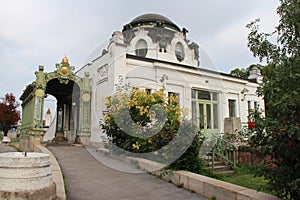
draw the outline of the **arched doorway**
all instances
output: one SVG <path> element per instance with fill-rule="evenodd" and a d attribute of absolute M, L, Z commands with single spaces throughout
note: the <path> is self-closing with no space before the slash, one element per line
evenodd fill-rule
<path fill-rule="evenodd" d="M 41 142 L 44 134 L 43 129 L 43 118 L 44 102 L 48 95 L 51 95 L 55 97 L 57 101 L 57 106 L 56 117 L 57 121 L 55 131 L 55 138 L 58 140 L 68 140 L 74 143 L 77 136 L 82 143 L 86 143 L 89 141 L 90 133 L 90 92 L 91 90 L 89 73 L 85 73 L 84 77 L 79 77 L 73 73 L 75 67 L 70 65 L 67 57 L 64 57 L 61 63 L 56 64 L 56 70 L 49 73 L 44 72 L 44 67 L 39 65 L 39 70 L 35 72 L 36 80 L 26 87 L 20 99 L 22 102 L 22 136 L 25 140 L 29 138 L 29 147 L 32 139 L 35 144 L 38 137 Z M 29 149 L 33 149 L 30 146 Z"/>
<path fill-rule="evenodd" d="M 49 80 L 46 85 L 45 96 L 43 97 L 47 98 L 47 95 L 51 95 L 55 97 L 57 101 L 56 112 L 56 127 L 55 140 L 62 141 L 66 140 L 70 143 L 76 142 L 74 141 L 78 133 L 79 116 L 80 108 L 79 110 L 80 100 L 80 89 L 79 85 L 75 82 L 71 80 L 66 84 L 61 83 L 58 78 Z"/>

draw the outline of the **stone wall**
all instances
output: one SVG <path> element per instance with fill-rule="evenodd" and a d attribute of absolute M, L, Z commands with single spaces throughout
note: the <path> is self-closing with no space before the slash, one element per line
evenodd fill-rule
<path fill-rule="evenodd" d="M 262 162 L 258 157 L 253 151 L 251 151 L 250 147 L 244 146 L 240 146 L 238 149 L 236 157 L 237 159 L 237 163 L 240 164 L 254 165 L 258 165 L 262 164 Z"/>

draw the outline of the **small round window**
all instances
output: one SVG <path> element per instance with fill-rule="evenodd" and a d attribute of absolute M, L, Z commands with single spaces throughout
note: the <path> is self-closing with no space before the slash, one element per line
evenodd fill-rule
<path fill-rule="evenodd" d="M 175 53 L 176 57 L 180 62 L 184 60 L 184 56 L 185 56 L 184 52 L 184 48 L 182 44 L 183 43 L 177 42 L 179 43 L 176 43 L 175 49 Z"/>
<path fill-rule="evenodd" d="M 137 42 L 135 50 L 135 54 L 138 56 L 145 57 L 146 55 L 148 50 L 146 41 L 142 39 L 141 39 Z"/>

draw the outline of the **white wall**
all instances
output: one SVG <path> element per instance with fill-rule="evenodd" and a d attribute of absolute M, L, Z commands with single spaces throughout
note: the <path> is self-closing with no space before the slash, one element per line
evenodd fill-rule
<path fill-rule="evenodd" d="M 191 111 L 191 89 L 198 89 L 207 90 L 219 93 L 219 123 L 220 131 L 223 132 L 224 118 L 229 117 L 228 104 L 228 99 L 235 99 L 237 103 L 237 116 L 240 117 L 242 122 L 246 123 L 248 114 L 248 101 L 257 102 L 261 108 L 264 108 L 263 100 L 255 95 L 257 84 L 251 83 L 245 80 L 223 75 L 215 72 L 212 72 L 198 68 L 192 68 L 181 66 L 185 64 L 196 66 L 196 62 L 192 62 L 193 58 L 193 50 L 186 54 L 187 59 L 179 65 L 165 62 L 151 62 L 143 60 L 133 59 L 126 58 L 126 53 L 134 54 L 134 42 L 140 38 L 132 39 L 132 44 L 127 47 L 123 42 L 122 34 L 116 33 L 111 39 L 107 53 L 90 64 L 85 66 L 77 72 L 78 76 L 83 77 L 85 71 L 89 71 L 92 82 L 91 86 L 92 90 L 91 107 L 91 141 L 96 142 L 101 141 L 102 131 L 98 123 L 102 118 L 102 113 L 105 108 L 106 97 L 112 95 L 115 90 L 115 85 L 121 75 L 134 87 L 147 88 L 157 90 L 165 86 L 166 90 L 170 92 L 175 92 L 180 94 L 180 106 L 185 109 Z M 168 54 L 162 55 L 166 57 L 159 57 L 157 53 L 157 45 L 149 43 L 151 48 L 149 54 L 152 58 L 157 57 L 166 60 L 174 61 L 174 63 L 179 63 L 174 55 Z M 145 32 L 141 31 L 137 35 L 145 38 Z M 166 74 L 167 78 L 163 83 L 160 79 Z M 240 91 L 247 90 L 246 95 L 242 95 Z M 146 37 L 147 43 L 150 39 Z"/>

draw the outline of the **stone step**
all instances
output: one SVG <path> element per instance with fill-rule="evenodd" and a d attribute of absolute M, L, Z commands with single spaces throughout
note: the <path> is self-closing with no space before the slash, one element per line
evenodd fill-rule
<path fill-rule="evenodd" d="M 224 171 L 216 172 L 219 174 L 234 174 L 236 172 L 232 170 L 226 170 L 228 171 Z"/>
<path fill-rule="evenodd" d="M 227 165 L 220 165 L 218 166 L 214 166 L 214 171 L 217 172 L 231 170 L 233 169 L 229 166 Z M 212 169 L 212 167 L 208 167 L 208 169 Z"/>
<path fill-rule="evenodd" d="M 216 156 L 214 159 L 214 173 L 219 174 L 233 174 L 234 172 L 231 166 L 230 165 L 226 165 L 224 160 Z M 206 169 L 211 171 L 212 169 L 212 153 L 208 153 L 204 158 L 205 161 L 207 165 Z"/>
<path fill-rule="evenodd" d="M 60 142 L 65 141 L 65 138 L 63 133 L 61 132 L 57 132 L 56 135 L 55 140 Z"/>
<path fill-rule="evenodd" d="M 207 162 L 212 162 L 212 156 L 208 156 L 204 157 L 204 160 Z M 217 157 L 214 158 L 215 163 L 216 161 L 220 161 L 221 159 Z"/>
<path fill-rule="evenodd" d="M 214 164 L 214 166 L 220 166 L 225 165 L 225 162 L 223 161 L 215 161 Z M 212 166 L 212 162 L 208 162 L 208 166 Z"/>

